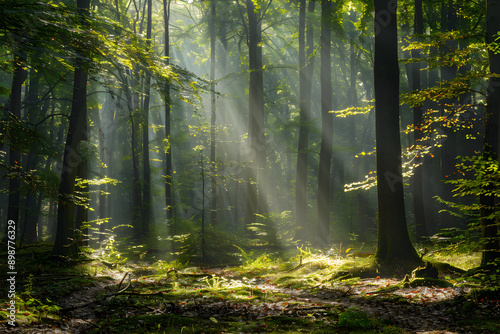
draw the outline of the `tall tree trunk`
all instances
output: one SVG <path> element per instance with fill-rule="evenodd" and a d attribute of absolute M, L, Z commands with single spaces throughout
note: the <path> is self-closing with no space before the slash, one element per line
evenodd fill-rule
<path fill-rule="evenodd" d="M 230 208 L 233 204 L 235 199 L 230 191 L 223 191 L 227 188 L 230 188 L 229 177 L 227 177 L 225 160 L 227 161 L 228 144 L 227 136 L 224 132 L 219 135 L 222 137 L 217 144 L 219 148 L 216 152 L 216 158 L 219 162 L 217 169 L 217 173 L 219 177 L 219 191 L 217 191 L 217 203 L 216 205 L 219 209 L 217 215 L 222 222 L 225 222 L 231 220 L 234 224 L 237 220 L 232 220 L 234 211 Z M 228 6 L 224 6 L 222 12 L 217 15 L 222 19 L 216 20 L 219 23 L 218 36 L 220 43 L 220 48 L 218 53 L 219 75 L 220 79 L 224 77 L 226 73 L 227 61 L 227 48 L 228 44 L 227 29 L 227 23 L 225 18 L 228 11 Z M 226 102 L 224 98 L 217 99 L 217 113 L 222 116 L 218 117 L 224 122 L 228 119 L 226 116 Z M 227 5 L 227 0 L 223 4 Z"/>
<path fill-rule="evenodd" d="M 27 73 L 23 63 L 25 58 L 17 54 L 14 56 L 13 65 L 14 69 L 10 99 L 10 112 L 12 116 L 11 121 L 21 121 L 22 90 L 22 86 L 27 77 Z M 14 221 L 16 229 L 16 235 L 19 230 L 20 194 L 19 195 L 20 180 L 12 176 L 9 180 L 9 192 L 7 214 L 7 221 Z M 15 134 L 11 134 L 11 139 L 9 153 L 9 165 L 13 168 L 19 168 L 21 165 L 20 161 L 21 155 L 15 139 Z M 8 237 L 8 229 L 10 225 L 6 223 L 5 228 L 5 233 L 2 240 L 2 243 L 7 243 Z"/>
<path fill-rule="evenodd" d="M 322 121 L 321 136 L 321 143 L 319 160 L 318 183 L 318 241 L 321 247 L 327 247 L 329 242 L 330 232 L 330 173 L 332 156 L 333 134 L 333 116 L 330 112 L 332 109 L 332 88 L 331 65 L 331 40 L 332 26 L 331 21 L 333 17 L 333 2 L 330 0 L 323 0 L 321 7 L 322 12 L 321 17 L 321 74 L 320 78 L 321 84 L 321 117 Z"/>
<path fill-rule="evenodd" d="M 299 33 L 299 65 L 300 87 L 300 118 L 296 175 L 296 193 L 295 197 L 296 205 L 296 225 L 300 229 L 296 237 L 300 239 L 308 239 L 308 226 L 306 226 L 307 216 L 307 168 L 308 154 L 309 128 L 313 67 L 314 65 L 312 55 L 314 48 L 314 43 L 313 39 L 314 33 L 312 21 L 306 26 L 306 0 L 300 0 Z M 315 2 L 309 0 L 308 12 L 313 14 Z M 306 32 L 307 34 L 307 47 L 306 44 Z"/>
<path fill-rule="evenodd" d="M 256 222 L 256 213 L 264 213 L 264 195 L 262 191 L 262 187 L 265 183 L 263 178 L 265 169 L 266 156 L 265 145 L 265 135 L 264 131 L 265 125 L 263 81 L 262 55 L 261 36 L 261 22 L 262 16 L 259 20 L 253 0 L 247 0 L 248 29 L 249 55 L 249 115 L 248 146 L 250 151 L 247 180 L 247 196 L 245 220 L 247 226 Z"/>
<path fill-rule="evenodd" d="M 171 130 L 171 107 L 170 84 L 166 82 L 165 91 L 165 131 L 166 147 L 165 179 L 166 177 L 165 186 L 166 216 L 167 221 L 172 218 L 173 205 L 172 190 L 173 179 L 172 176 L 172 153 Z M 171 0 L 163 0 L 164 22 L 164 40 L 165 54 L 167 65 L 170 63 L 169 56 L 170 43 L 169 32 L 170 6 Z"/>
<path fill-rule="evenodd" d="M 216 225 L 217 219 L 217 183 L 216 148 L 216 114 L 215 73 L 215 63 L 216 61 L 215 56 L 216 34 L 215 28 L 216 14 L 216 0 L 211 0 L 210 27 L 210 37 L 211 67 L 210 71 L 211 89 L 211 107 L 210 148 L 211 183 L 211 192 L 210 201 L 211 205 L 210 212 L 211 212 L 210 219 L 212 226 Z"/>
<path fill-rule="evenodd" d="M 413 184 L 413 206 L 417 237 L 422 237 L 428 235 L 425 217 L 425 213 L 423 189 L 423 166 L 424 158 L 421 156 L 417 156 L 417 164 L 419 161 L 422 165 L 418 166 L 414 169 Z M 415 148 L 423 146 L 422 140 L 423 136 L 422 128 L 423 122 L 423 114 L 422 105 L 413 107 L 414 140 Z M 414 34 L 423 35 L 424 31 L 422 0 L 415 0 Z M 412 68 L 412 73 L 411 90 L 421 90 L 421 77 L 420 75 L 421 63 L 413 63 Z M 420 50 L 414 49 L 416 50 L 412 50 L 412 58 L 416 59 L 420 59 Z"/>
<path fill-rule="evenodd" d="M 490 182 L 484 185 L 483 191 L 491 194 L 488 196 L 483 193 L 480 197 L 481 211 L 480 209 L 481 218 L 483 245 L 483 249 L 481 265 L 484 266 L 492 262 L 500 257 L 500 245 L 498 231 L 498 215 L 495 219 L 495 213 L 498 197 L 491 195 L 496 189 L 494 182 Z M 500 105 L 500 78 L 496 77 L 490 77 L 488 89 L 488 102 L 486 108 L 486 121 L 484 139 L 483 159 L 486 163 L 489 160 L 498 161 L 499 153 L 499 142 L 498 133 L 500 125 L 500 119 L 499 115 Z M 487 16 L 486 20 L 487 30 L 487 38 L 486 42 L 489 44 L 497 42 L 498 33 L 500 30 L 500 0 L 487 0 Z M 496 53 L 489 49 L 490 73 L 496 75 L 500 75 L 500 54 Z"/>
<path fill-rule="evenodd" d="M 148 237 L 150 226 L 151 204 L 151 184 L 149 148 L 149 113 L 151 90 L 151 72 L 146 69 L 145 88 L 145 93 L 143 109 L 144 114 L 143 127 L 143 146 L 142 144 L 143 152 L 143 190 L 143 201 L 141 238 L 144 239 Z M 148 8 L 147 13 L 147 27 L 146 31 L 147 47 L 151 49 L 152 23 L 152 0 L 148 0 L 147 4 Z"/>
<path fill-rule="evenodd" d="M 142 213 L 143 206 L 142 205 L 142 198 L 140 181 L 139 160 L 139 156 L 138 158 L 140 147 L 139 136 L 138 132 L 139 126 L 135 116 L 133 114 L 133 110 L 137 110 L 134 101 L 132 101 L 132 107 L 130 110 L 131 134 L 131 141 L 132 163 L 133 172 L 132 189 L 132 225 L 134 229 L 134 237 L 136 240 L 140 240 L 142 233 L 141 229 L 142 225 L 141 220 L 143 214 Z"/>
<path fill-rule="evenodd" d="M 445 137 L 442 148 L 441 162 L 442 180 L 446 181 L 456 179 L 455 168 L 457 153 L 457 137 L 456 130 L 454 125 L 444 126 L 444 131 Z M 447 23 L 441 27 L 443 32 L 450 32 L 458 30 L 458 15 L 453 0 L 448 0 L 448 6 L 443 5 L 442 15 L 443 15 L 442 21 Z M 441 103 L 442 116 L 451 119 L 455 119 L 458 117 L 453 115 L 458 103 L 458 98 L 443 99 Z M 441 79 L 443 82 L 455 79 L 457 75 L 457 65 L 441 66 Z M 442 218 L 442 228 L 446 228 L 459 226 L 460 222 L 460 218 L 446 213 Z M 443 199 L 450 201 L 454 201 L 453 193 L 454 185 L 444 183 L 442 186 L 443 191 L 442 195 Z M 443 47 L 442 53 L 454 53 L 458 48 L 458 42 L 452 39 L 446 41 Z"/>
<path fill-rule="evenodd" d="M 39 214 L 37 207 L 36 192 L 30 189 L 26 195 L 25 220 L 25 226 L 22 233 L 21 243 L 31 244 L 37 241 L 37 234 L 36 232 Z M 29 75 L 29 87 L 27 97 L 28 106 L 27 109 L 27 115 L 28 121 L 32 124 L 36 123 L 38 118 L 43 117 L 41 108 L 38 105 L 38 99 L 40 84 L 40 75 L 32 68 Z M 38 144 L 28 154 L 26 169 L 28 171 L 35 170 L 39 157 L 37 152 Z"/>
<path fill-rule="evenodd" d="M 58 203 L 57 230 L 55 243 L 52 251 L 53 255 L 66 256 L 74 255 L 77 251 L 77 246 L 74 242 L 74 236 L 73 209 L 74 205 L 70 196 L 74 194 L 75 183 L 77 168 L 81 158 L 80 143 L 85 126 L 87 117 L 86 103 L 88 70 L 80 59 L 75 61 L 74 80 L 72 106 L 64 154 L 59 191 L 60 198 Z M 77 6 L 81 13 L 83 23 L 90 7 L 90 0 L 77 0 Z"/>
<path fill-rule="evenodd" d="M 401 261 L 418 262 L 419 257 L 410 240 L 406 223 L 401 162 L 401 151 L 399 117 L 399 78 L 398 55 L 397 22 L 397 2 L 393 0 L 374 0 L 375 8 L 375 45 L 374 72 L 376 127 L 378 218 L 379 222 L 378 233 L 378 244 L 376 256 L 379 260 L 388 261 L 397 259 Z"/>

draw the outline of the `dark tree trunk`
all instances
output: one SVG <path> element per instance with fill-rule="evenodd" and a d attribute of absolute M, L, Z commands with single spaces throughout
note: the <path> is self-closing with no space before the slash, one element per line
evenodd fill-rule
<path fill-rule="evenodd" d="M 13 62 L 14 71 L 11 89 L 10 102 L 10 111 L 13 121 L 21 121 L 22 90 L 22 86 L 27 77 L 27 73 L 23 66 L 24 57 L 16 55 Z M 7 221 L 13 221 L 16 227 L 15 236 L 19 230 L 20 194 L 19 195 L 20 179 L 12 177 L 9 180 L 9 184 L 7 216 Z M 20 162 L 21 156 L 20 152 L 16 146 L 15 135 L 11 133 L 11 139 L 9 153 L 9 165 L 13 168 L 21 168 L 21 163 Z M 6 244 L 8 240 L 13 240 L 8 238 L 8 228 L 13 225 L 5 224 L 5 233 L 1 242 Z"/>
<path fill-rule="evenodd" d="M 322 12 L 321 17 L 321 74 L 320 78 L 321 84 L 321 118 L 322 122 L 321 135 L 321 141 L 319 161 L 318 182 L 318 240 L 320 247 L 327 247 L 329 243 L 330 233 L 330 173 L 332 156 L 333 134 L 333 116 L 330 112 L 332 109 L 332 88 L 331 65 L 331 40 L 333 12 L 333 2 L 329 0 L 323 0 L 321 7 Z"/>
<path fill-rule="evenodd" d="M 25 226 L 22 233 L 21 244 L 31 244 L 37 241 L 37 227 L 39 214 L 36 197 L 36 193 L 31 188 L 26 196 L 25 221 Z M 27 117 L 30 123 L 32 124 L 36 123 L 37 119 L 43 116 L 41 108 L 38 107 L 38 99 L 40 84 L 40 75 L 32 68 L 29 75 L 30 79 L 27 97 L 28 106 L 27 109 Z M 37 144 L 34 149 L 32 149 L 28 155 L 26 167 L 27 171 L 35 170 L 38 159 L 39 161 L 39 156 L 37 152 Z"/>
<path fill-rule="evenodd" d="M 77 60 L 75 67 L 72 106 L 64 154 L 59 191 L 59 196 L 56 240 L 52 251 L 53 255 L 66 256 L 74 255 L 77 251 L 77 246 L 74 242 L 75 234 L 74 228 L 73 214 L 74 204 L 69 196 L 74 195 L 75 181 L 77 172 L 77 168 L 81 158 L 80 143 L 85 126 L 87 117 L 86 103 L 88 71 L 81 60 Z M 90 7 L 90 0 L 77 0 L 77 7 L 81 10 L 82 22 L 87 11 Z"/>
<path fill-rule="evenodd" d="M 306 0 L 300 0 L 299 33 L 299 65 L 300 87 L 300 118 L 297 161 L 296 172 L 296 225 L 300 229 L 296 237 L 300 239 L 308 239 L 308 226 L 306 225 L 307 215 L 307 170 L 309 131 L 312 79 L 314 62 L 312 56 L 314 49 L 314 43 L 313 38 L 314 34 L 312 21 L 306 26 Z M 315 2 L 309 0 L 308 12 L 313 14 Z M 306 44 L 306 33 L 307 35 L 307 47 Z"/>
<path fill-rule="evenodd" d="M 483 191 L 489 193 L 490 197 L 483 193 L 480 197 L 483 249 L 481 265 L 484 266 L 500 258 L 500 245 L 498 231 L 498 219 L 494 215 L 498 199 L 490 194 L 497 190 L 493 181 L 483 186 Z M 483 159 L 485 162 L 498 160 L 499 148 L 499 142 L 498 134 L 500 122 L 499 112 L 500 108 L 500 79 L 497 77 L 491 77 L 489 82 L 488 91 L 488 101 L 486 109 L 486 121 L 484 139 Z M 498 32 L 500 31 L 500 0 L 487 0 L 487 44 L 496 42 Z M 491 74 L 500 75 L 500 54 L 492 52 L 490 48 L 489 52 L 490 68 Z"/>
<path fill-rule="evenodd" d="M 263 80 L 261 33 L 261 21 L 257 16 L 256 10 L 253 0 L 247 0 L 249 56 L 249 126 L 248 134 L 249 160 L 247 180 L 247 195 L 245 219 L 246 225 L 248 226 L 256 222 L 256 213 L 264 214 L 264 195 L 261 190 L 264 183 L 264 175 L 266 158 L 265 143 L 265 135 L 264 131 L 265 127 Z"/>
<path fill-rule="evenodd" d="M 443 181 L 453 180 L 456 179 L 455 170 L 457 151 L 457 134 L 454 125 L 444 125 L 444 133 L 446 136 L 442 144 L 441 164 L 442 176 Z M 442 16 L 442 21 L 447 23 L 442 25 L 442 32 L 447 32 L 456 31 L 458 27 L 458 18 L 456 9 L 452 0 L 448 0 L 448 6 L 443 5 Z M 453 115 L 458 103 L 458 98 L 451 98 L 449 99 L 442 99 L 441 104 L 442 116 L 448 118 L 457 118 Z M 457 75 L 457 65 L 441 66 L 441 81 L 449 81 L 455 79 Z M 446 213 L 441 217 L 442 224 L 441 228 L 447 228 L 459 226 L 460 222 L 460 218 Z M 448 201 L 457 201 L 453 196 L 453 192 L 454 186 L 450 184 L 444 183 L 442 187 L 443 191 L 442 198 Z M 458 48 L 458 42 L 455 40 L 447 40 L 445 43 L 441 52 L 445 54 L 455 52 Z"/>
<path fill-rule="evenodd" d="M 406 223 L 401 162 L 401 151 L 399 117 L 399 78 L 398 55 L 397 22 L 397 2 L 393 0 L 374 0 L 375 8 L 375 49 L 374 70 L 376 125 L 378 214 L 379 225 L 378 236 L 378 244 L 376 256 L 379 260 L 386 261 L 396 260 L 414 262 L 419 262 L 419 257 L 410 240 Z"/>

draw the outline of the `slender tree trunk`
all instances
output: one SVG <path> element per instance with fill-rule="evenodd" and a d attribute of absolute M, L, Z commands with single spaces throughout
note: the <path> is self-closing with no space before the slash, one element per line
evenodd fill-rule
<path fill-rule="evenodd" d="M 37 235 L 36 231 L 39 214 L 37 210 L 37 203 L 35 191 L 30 189 L 26 195 L 25 220 L 25 226 L 22 233 L 21 243 L 31 244 L 37 241 Z M 42 110 L 38 106 L 38 97 L 40 85 L 40 75 L 33 69 L 31 69 L 29 75 L 29 87 L 27 95 L 27 100 L 28 104 L 27 111 L 27 117 L 30 123 L 34 124 L 38 118 L 43 117 Z M 37 152 L 38 144 L 30 151 L 27 159 L 26 170 L 30 171 L 35 170 L 39 157 Z"/>
<path fill-rule="evenodd" d="M 165 91 L 165 127 L 166 149 L 166 153 L 165 157 L 166 161 L 165 168 L 165 190 L 166 212 L 166 219 L 170 220 L 172 217 L 173 206 L 172 189 L 173 180 L 172 175 L 172 153 L 171 130 L 171 107 L 170 88 L 170 84 L 166 82 Z M 170 6 L 170 0 L 163 0 L 164 22 L 164 42 L 166 62 L 168 66 L 170 61 L 169 56 L 170 43 L 169 32 Z"/>
<path fill-rule="evenodd" d="M 295 197 L 296 203 L 296 225 L 301 229 L 298 233 L 297 238 L 308 239 L 306 222 L 307 218 L 307 170 L 309 131 L 310 112 L 313 66 L 314 65 L 312 55 L 314 46 L 313 35 L 313 25 L 311 21 L 306 25 L 306 0 L 300 0 L 299 33 L 299 65 L 300 87 L 300 118 L 296 175 L 296 193 Z M 315 2 L 309 0 L 308 12 L 313 14 Z M 307 35 L 307 47 L 306 44 L 306 33 Z"/>
<path fill-rule="evenodd" d="M 21 121 L 22 90 L 22 86 L 27 77 L 27 73 L 23 65 L 24 58 L 17 55 L 15 55 L 13 62 L 14 71 L 10 99 L 10 111 L 13 121 Z M 11 177 L 9 180 L 9 192 L 7 214 L 7 221 L 15 221 L 16 235 L 19 230 L 20 223 L 19 219 L 20 207 L 20 193 L 19 195 L 20 179 Z M 9 153 L 9 165 L 13 168 L 19 168 L 21 165 L 20 161 L 21 155 L 14 138 L 15 135 L 11 135 L 11 139 Z M 5 224 L 5 233 L 2 240 L 2 243 L 7 243 L 8 237 L 8 230 L 9 224 Z"/>
<path fill-rule="evenodd" d="M 376 123 L 378 215 L 379 224 L 378 237 L 378 245 L 376 256 L 379 260 L 385 261 L 396 260 L 412 262 L 419 262 L 419 257 L 410 240 L 406 223 L 401 162 L 401 152 L 399 114 L 399 78 L 398 55 L 397 22 L 397 2 L 393 0 L 374 0 L 375 8 L 375 45 L 374 72 Z"/>
<path fill-rule="evenodd" d="M 444 128 L 444 133 L 446 136 L 443 142 L 441 160 L 442 181 L 446 181 L 456 179 L 455 170 L 457 151 L 457 134 L 454 125 L 446 125 Z M 448 6 L 443 5 L 443 21 L 447 24 L 442 26 L 442 32 L 449 32 L 458 30 L 458 15 L 453 0 L 448 0 Z M 456 116 L 453 115 L 458 103 L 458 98 L 443 99 L 441 103 L 442 116 L 451 119 L 456 119 Z M 457 75 L 457 65 L 441 66 L 441 81 L 449 81 L 455 79 Z M 446 228 L 459 226 L 460 222 L 460 218 L 446 213 L 442 216 L 442 228 Z M 442 186 L 443 192 L 442 196 L 444 200 L 451 201 L 456 200 L 453 196 L 454 185 L 444 183 Z M 455 40 L 447 40 L 443 47 L 442 53 L 454 53 L 458 48 L 458 42 Z"/>
<path fill-rule="evenodd" d="M 211 196 L 210 221 L 213 227 L 217 221 L 217 178 L 218 180 L 216 161 L 216 101 L 215 86 L 216 88 L 215 79 L 215 53 L 216 39 L 215 22 L 217 18 L 216 13 L 216 0 L 211 0 L 210 31 L 210 37 L 211 67 L 210 71 L 211 89 L 211 107 L 210 148 L 211 181 Z"/>
<path fill-rule="evenodd" d="M 74 205 L 70 196 L 74 194 L 75 183 L 77 168 L 81 158 L 80 143 L 85 126 L 87 117 L 86 103 L 88 71 L 81 60 L 76 60 L 76 64 L 74 74 L 74 81 L 72 105 L 67 138 L 65 148 L 59 191 L 59 196 L 56 240 L 52 251 L 53 255 L 66 256 L 74 255 L 77 251 L 77 246 L 74 242 L 75 235 L 74 230 L 73 211 Z M 90 9 L 90 0 L 77 0 L 77 7 L 80 9 L 83 21 L 87 11 Z"/>
<path fill-rule="evenodd" d="M 264 130 L 265 126 L 263 80 L 262 56 L 261 35 L 261 18 L 259 19 L 257 15 L 253 0 L 247 0 L 247 11 L 249 26 L 248 32 L 249 36 L 249 68 L 250 72 L 249 89 L 249 117 L 248 144 L 250 152 L 250 157 L 247 179 L 247 196 L 245 220 L 247 226 L 256 222 L 256 213 L 264 213 L 264 194 L 260 191 L 265 183 L 263 178 L 265 169 L 266 156 L 265 145 L 265 135 Z"/>
<path fill-rule="evenodd" d="M 499 115 L 500 105 L 500 79 L 497 77 L 491 77 L 489 82 L 488 91 L 488 103 L 486 107 L 486 121 L 484 139 L 483 159 L 486 163 L 489 160 L 498 161 L 499 151 L 499 140 L 498 133 L 500 125 L 500 119 Z M 484 266 L 500 258 L 500 246 L 498 230 L 498 218 L 494 216 L 498 199 L 496 196 L 483 194 L 480 197 L 481 211 L 480 209 L 481 218 L 483 245 L 483 249 L 481 265 Z M 486 21 L 487 29 L 487 38 L 486 42 L 489 44 L 496 42 L 498 32 L 500 31 L 500 0 L 487 0 L 487 17 Z M 500 54 L 493 52 L 489 49 L 490 70 L 491 74 L 500 75 Z M 497 190 L 493 182 L 484 185 L 484 191 L 490 194 Z"/>
<path fill-rule="evenodd" d="M 149 148 L 149 114 L 151 90 L 151 73 L 148 69 L 146 72 L 145 85 L 145 93 L 143 109 L 144 114 L 143 127 L 143 146 L 142 144 L 143 152 L 143 190 L 143 201 L 141 238 L 143 239 L 147 238 L 150 230 L 151 202 L 151 178 Z M 148 0 L 147 4 L 148 8 L 147 13 L 147 27 L 146 31 L 147 47 L 151 49 L 152 23 L 152 0 Z"/>
<path fill-rule="evenodd" d="M 230 187 L 229 179 L 226 172 L 226 165 L 223 161 L 227 161 L 228 144 L 227 135 L 221 132 L 219 141 L 217 144 L 219 148 L 216 152 L 217 159 L 219 163 L 217 167 L 217 173 L 220 185 L 217 192 L 217 197 L 218 217 L 223 222 L 233 219 L 233 215 L 234 210 L 231 210 L 230 207 L 235 199 L 230 191 L 225 191 L 223 190 Z M 219 23 L 218 36 L 220 42 L 220 46 L 218 54 L 218 67 L 220 72 L 219 77 L 223 78 L 226 74 L 227 60 L 227 47 L 228 43 L 227 32 L 227 23 L 225 17 L 229 8 L 225 5 L 223 11 L 218 14 L 220 18 L 217 22 Z M 224 122 L 228 119 L 226 116 L 226 106 L 224 97 L 217 100 L 217 113 L 222 116 L 218 117 Z M 232 221 L 235 223 L 236 219 Z"/>
<path fill-rule="evenodd" d="M 134 237 L 136 240 L 140 240 L 142 233 L 141 229 L 142 225 L 141 221 L 142 215 L 142 200 L 140 180 L 139 161 L 139 139 L 138 130 L 139 126 L 137 121 L 134 116 L 132 110 L 136 110 L 138 109 L 133 107 L 130 111 L 131 133 L 131 141 L 132 163 L 133 172 L 132 199 L 132 217 L 134 232 Z"/>
<path fill-rule="evenodd" d="M 331 65 L 331 35 L 332 31 L 331 24 L 333 9 L 333 2 L 330 0 L 322 0 L 321 29 L 321 114 L 322 123 L 321 134 L 321 141 L 319 161 L 318 182 L 318 241 L 321 247 L 327 247 L 329 242 L 330 232 L 330 173 L 332 156 L 333 134 L 333 116 L 330 112 L 332 109 L 332 88 Z"/>

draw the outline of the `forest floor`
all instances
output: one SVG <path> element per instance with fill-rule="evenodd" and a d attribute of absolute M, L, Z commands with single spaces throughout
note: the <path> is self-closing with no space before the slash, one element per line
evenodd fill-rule
<path fill-rule="evenodd" d="M 60 262 L 57 266 L 47 260 L 33 259 L 25 262 L 26 270 L 17 278 L 16 327 L 6 327 L 9 303 L 4 295 L 0 301 L 0 332 L 11 333 L 272 333 L 276 332 L 305 333 L 500 333 L 500 302 L 496 288 L 485 288 L 479 281 L 485 279 L 464 278 L 451 265 L 441 264 L 435 256 L 423 259 L 434 262 L 439 270 L 439 279 L 412 278 L 404 280 L 404 269 L 385 271 L 370 258 L 347 258 L 337 255 L 304 253 L 299 256 L 283 261 L 264 253 L 253 258 L 247 257 L 243 265 L 222 267 L 191 266 L 174 262 L 137 260 L 118 263 L 105 261 L 102 256 L 93 255 L 85 261 Z M 478 254 L 457 254 L 452 257 L 466 269 L 478 260 Z"/>

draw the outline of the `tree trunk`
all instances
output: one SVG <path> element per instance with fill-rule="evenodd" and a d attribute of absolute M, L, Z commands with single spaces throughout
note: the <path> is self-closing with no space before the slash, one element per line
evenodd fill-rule
<path fill-rule="evenodd" d="M 14 71 L 10 99 L 10 110 L 12 117 L 11 121 L 21 121 L 21 107 L 22 103 L 21 99 L 22 95 L 22 86 L 27 77 L 27 73 L 23 65 L 24 57 L 16 55 L 13 62 Z M 7 216 L 7 221 L 15 221 L 16 235 L 19 230 L 20 194 L 19 195 L 20 179 L 11 177 L 9 180 L 9 184 Z M 14 137 L 16 135 L 11 134 L 11 139 L 9 153 L 9 165 L 13 168 L 19 168 L 21 165 L 20 161 L 21 157 L 20 151 L 17 149 Z M 5 233 L 2 240 L 2 243 L 7 243 L 8 239 L 8 230 L 9 224 L 5 224 Z"/>
<path fill-rule="evenodd" d="M 377 168 L 378 220 L 379 220 L 377 258 L 382 261 L 401 260 L 399 261 L 419 262 L 419 257 L 410 240 L 407 229 L 405 211 L 401 162 L 401 151 L 399 117 L 399 78 L 398 55 L 397 22 L 397 2 L 393 0 L 374 0 L 375 8 L 375 48 L 374 69 L 376 124 Z"/>
<path fill-rule="evenodd" d="M 140 240 L 141 236 L 141 222 L 143 206 L 142 205 L 142 200 L 140 180 L 139 161 L 139 157 L 138 157 L 140 148 L 139 147 L 140 144 L 138 131 L 139 125 L 133 114 L 133 110 L 137 110 L 134 101 L 132 101 L 132 107 L 130 110 L 131 134 L 131 141 L 132 163 L 133 172 L 132 189 L 132 225 L 134 229 L 133 235 L 136 240 Z"/>
<path fill-rule="evenodd" d="M 170 84 L 166 82 L 165 91 L 165 129 L 166 149 L 165 160 L 166 158 L 165 169 L 165 190 L 166 212 L 166 219 L 170 220 L 172 217 L 173 206 L 172 189 L 173 180 L 172 175 L 172 154 L 171 131 L 171 107 L 170 88 Z M 167 65 L 169 64 L 169 51 L 170 45 L 169 30 L 170 8 L 171 0 L 163 0 L 164 20 L 164 40 L 165 54 Z"/>
<path fill-rule="evenodd" d="M 151 205 L 151 182 L 149 148 L 149 113 L 151 90 L 151 72 L 147 69 L 146 74 L 144 89 L 145 87 L 145 94 L 143 108 L 144 116 L 142 133 L 143 135 L 143 143 L 142 147 L 143 151 L 143 190 L 142 188 L 143 195 L 142 226 L 141 237 L 143 240 L 148 237 L 150 227 Z M 148 8 L 147 15 L 147 30 L 146 28 L 147 47 L 151 48 L 152 24 L 152 0 L 148 0 L 147 4 Z"/>
<path fill-rule="evenodd" d="M 210 148 L 211 183 L 211 190 L 210 201 L 211 205 L 210 210 L 210 222 L 213 227 L 217 222 L 217 179 L 216 156 L 216 109 L 215 78 L 215 49 L 216 41 L 215 22 L 217 18 L 216 15 L 216 0 L 211 0 L 210 27 L 210 47 L 211 67 L 210 71 L 211 89 L 211 107 Z"/>
<path fill-rule="evenodd" d="M 70 196 L 74 194 L 75 183 L 77 168 L 81 158 L 80 143 L 86 122 L 87 114 L 86 106 L 87 84 L 88 72 L 81 60 L 76 60 L 74 75 L 74 81 L 72 105 L 67 138 L 65 148 L 59 190 L 59 196 L 56 239 L 52 252 L 54 255 L 65 256 L 73 255 L 77 252 L 77 248 L 74 242 L 75 234 L 74 235 L 73 209 L 74 205 Z M 80 9 L 83 22 L 87 11 L 90 9 L 90 0 L 77 0 L 77 7 Z"/>
<path fill-rule="evenodd" d="M 26 196 L 25 219 L 25 223 L 21 239 L 21 244 L 31 244 L 37 242 L 37 233 L 36 233 L 39 214 L 36 196 L 36 194 L 31 188 Z M 40 84 L 40 75 L 33 69 L 31 68 L 29 76 L 30 77 L 27 98 L 28 105 L 27 110 L 27 117 L 30 123 L 32 124 L 36 123 L 37 119 L 43 116 L 42 110 L 38 106 L 38 99 Z M 27 171 L 35 170 L 39 156 L 37 152 L 38 145 L 34 145 L 36 146 L 29 152 L 26 167 Z"/>
<path fill-rule="evenodd" d="M 300 87 L 300 118 L 297 161 L 296 172 L 296 225 L 300 229 L 296 237 L 300 239 L 308 239 L 308 226 L 306 225 L 307 215 L 307 170 L 309 131 L 312 79 L 314 62 L 312 56 L 314 49 L 313 32 L 313 25 L 311 21 L 306 25 L 306 0 L 300 0 L 299 33 L 299 65 Z M 315 2 L 309 0 L 308 12 L 313 14 Z M 307 47 L 306 44 L 306 31 L 307 33 Z"/>
<path fill-rule="evenodd" d="M 248 134 L 249 160 L 247 174 L 247 195 L 245 221 L 247 226 L 256 222 L 256 213 L 264 214 L 264 194 L 262 191 L 262 187 L 265 183 L 263 178 L 265 169 L 266 156 L 265 145 L 265 135 L 264 131 L 265 127 L 263 80 L 261 33 L 261 21 L 257 16 L 256 10 L 253 0 L 247 0 L 248 29 L 249 55 L 249 126 Z"/>
<path fill-rule="evenodd" d="M 321 17 L 321 74 L 320 78 L 321 84 L 321 117 L 322 121 L 320 154 L 319 159 L 318 184 L 318 240 L 320 247 L 327 247 L 329 243 L 330 231 L 330 173 L 332 156 L 333 134 L 333 116 L 330 112 L 332 109 L 332 88 L 331 65 L 331 43 L 333 3 L 331 0 L 323 0 L 321 7 L 322 12 Z"/>
<path fill-rule="evenodd" d="M 455 174 L 456 168 L 455 168 L 457 153 L 457 135 L 454 125 L 450 125 L 442 127 L 446 136 L 443 142 L 441 159 L 442 181 L 453 180 L 457 178 Z M 442 32 L 447 32 L 456 31 L 458 27 L 458 18 L 456 9 L 452 0 L 448 0 L 448 6 L 443 5 L 442 15 L 443 15 L 442 21 L 447 23 L 442 25 Z M 444 117 L 456 119 L 456 116 L 453 115 L 458 103 L 458 98 L 452 98 L 448 99 L 442 99 L 441 104 L 442 116 Z M 441 81 L 449 81 L 455 79 L 457 75 L 457 65 L 441 66 Z M 459 226 L 460 222 L 460 218 L 446 213 L 442 217 L 442 223 L 441 228 L 447 228 Z M 444 183 L 442 186 L 443 191 L 442 198 L 448 201 L 452 201 L 457 200 L 453 196 L 454 185 Z M 443 47 L 442 53 L 454 53 L 458 48 L 458 42 L 455 40 L 447 40 Z"/>
<path fill-rule="evenodd" d="M 483 244 L 483 248 L 481 265 L 484 266 L 492 262 L 500 257 L 500 245 L 498 231 L 498 218 L 494 217 L 496 201 L 496 196 L 490 195 L 496 190 L 493 181 L 483 186 L 485 192 L 489 192 L 490 196 L 483 194 L 480 197 L 481 211 L 480 209 Z M 499 152 L 498 134 L 500 122 L 499 112 L 500 108 L 500 80 L 497 76 L 489 78 L 488 95 L 488 102 L 486 108 L 486 121 L 484 139 L 483 159 L 485 163 L 489 160 L 497 161 Z M 487 0 L 487 17 L 486 21 L 487 29 L 487 38 L 486 42 L 489 44 L 496 42 L 498 32 L 500 31 L 500 0 Z M 500 74 L 500 54 L 493 52 L 490 48 L 489 52 L 490 70 L 491 74 L 497 75 Z"/>

